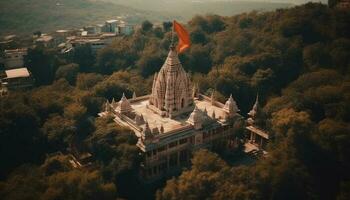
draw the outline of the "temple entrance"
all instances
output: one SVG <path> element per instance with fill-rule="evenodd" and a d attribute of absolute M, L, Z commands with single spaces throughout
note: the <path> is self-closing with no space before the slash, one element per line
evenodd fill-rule
<path fill-rule="evenodd" d="M 184 99 L 182 97 L 181 102 L 181 108 L 185 107 L 184 106 Z"/>

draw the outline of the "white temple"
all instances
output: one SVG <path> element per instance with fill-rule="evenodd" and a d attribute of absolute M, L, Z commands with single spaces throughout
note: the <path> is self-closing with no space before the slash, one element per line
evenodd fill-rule
<path fill-rule="evenodd" d="M 111 115 L 115 118 L 115 122 L 132 130 L 139 139 L 137 145 L 141 150 L 144 159 L 141 168 L 142 177 L 146 180 L 152 180 L 169 175 L 180 170 L 189 163 L 192 151 L 198 148 L 235 148 L 231 146 L 236 143 L 235 129 L 238 122 L 242 122 L 242 117 L 238 114 L 239 110 L 236 103 L 231 95 L 225 104 L 215 100 L 214 95 L 208 97 L 199 93 L 198 86 L 191 84 L 190 78 L 181 65 L 178 55 L 174 48 L 171 48 L 165 62 L 159 72 L 155 74 L 151 94 L 137 97 L 135 93 L 131 99 L 127 99 L 124 94 L 119 102 L 106 102 L 104 112 L 100 112 L 100 116 Z"/>

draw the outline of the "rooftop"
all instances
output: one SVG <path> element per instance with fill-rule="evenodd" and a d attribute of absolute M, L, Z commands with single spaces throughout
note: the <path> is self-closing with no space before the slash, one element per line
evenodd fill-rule
<path fill-rule="evenodd" d="M 117 23 L 118 21 L 119 20 L 112 19 L 110 20 L 105 21 L 108 23 Z"/>
<path fill-rule="evenodd" d="M 178 116 L 172 119 L 168 117 L 163 117 L 148 107 L 149 103 L 149 98 L 138 101 L 131 101 L 131 106 L 136 113 L 140 115 L 142 114 L 144 118 L 148 123 L 151 130 L 155 128 L 160 128 L 162 125 L 165 133 L 175 130 L 184 128 L 190 125 L 187 121 L 190 114 L 193 110 L 189 110 L 189 112 Z M 194 102 L 198 109 L 203 111 L 206 109 L 209 116 L 212 116 L 212 113 L 215 112 L 215 118 L 220 121 L 225 118 L 225 112 L 220 105 L 211 105 L 209 98 L 202 98 L 200 99 L 195 99 Z"/>
<path fill-rule="evenodd" d="M 4 40 L 10 40 L 15 38 L 17 36 L 15 35 L 8 35 L 4 37 Z"/>
<path fill-rule="evenodd" d="M 5 70 L 6 76 L 7 79 L 12 78 L 27 77 L 31 76 L 30 75 L 29 70 L 28 72 L 27 68 L 19 68 L 17 69 L 6 70 L 6 72 Z"/>
<path fill-rule="evenodd" d="M 253 133 L 257 134 L 266 139 L 269 139 L 269 134 L 266 132 L 254 126 L 249 126 L 245 128 L 248 129 L 250 131 L 255 132 Z"/>
<path fill-rule="evenodd" d="M 52 40 L 53 38 L 53 37 L 49 35 L 44 35 L 44 34 L 37 39 L 35 40 L 38 42 L 48 42 Z"/>
<path fill-rule="evenodd" d="M 56 33 L 65 33 L 69 32 L 69 30 L 57 30 Z"/>
<path fill-rule="evenodd" d="M 22 48 L 18 49 L 13 49 L 5 50 L 4 53 L 17 53 L 22 52 L 20 53 L 25 52 L 27 52 L 27 48 Z"/>

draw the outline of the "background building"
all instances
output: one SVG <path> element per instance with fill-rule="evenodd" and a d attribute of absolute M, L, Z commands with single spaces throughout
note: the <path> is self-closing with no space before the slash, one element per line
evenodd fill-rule
<path fill-rule="evenodd" d="M 4 65 L 5 69 L 10 69 L 19 68 L 24 66 L 24 59 L 27 54 L 27 49 L 25 48 L 21 48 L 23 49 L 17 49 L 5 50 L 4 53 L 4 57 L 3 62 L 4 60 Z"/>
<path fill-rule="evenodd" d="M 15 69 L 5 70 L 5 77 L 1 80 L 3 89 L 4 88 L 6 88 L 9 90 L 15 90 L 31 88 L 34 84 L 34 81 L 30 73 L 27 68 L 19 68 Z"/>

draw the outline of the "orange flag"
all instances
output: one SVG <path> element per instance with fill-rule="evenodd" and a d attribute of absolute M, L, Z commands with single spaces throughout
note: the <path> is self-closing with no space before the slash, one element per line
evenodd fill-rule
<path fill-rule="evenodd" d="M 190 37 L 188 31 L 180 24 L 174 20 L 173 25 L 174 29 L 176 32 L 178 36 L 179 40 L 179 42 L 176 49 L 177 49 L 177 52 L 180 53 L 184 51 L 186 49 L 190 47 Z"/>

